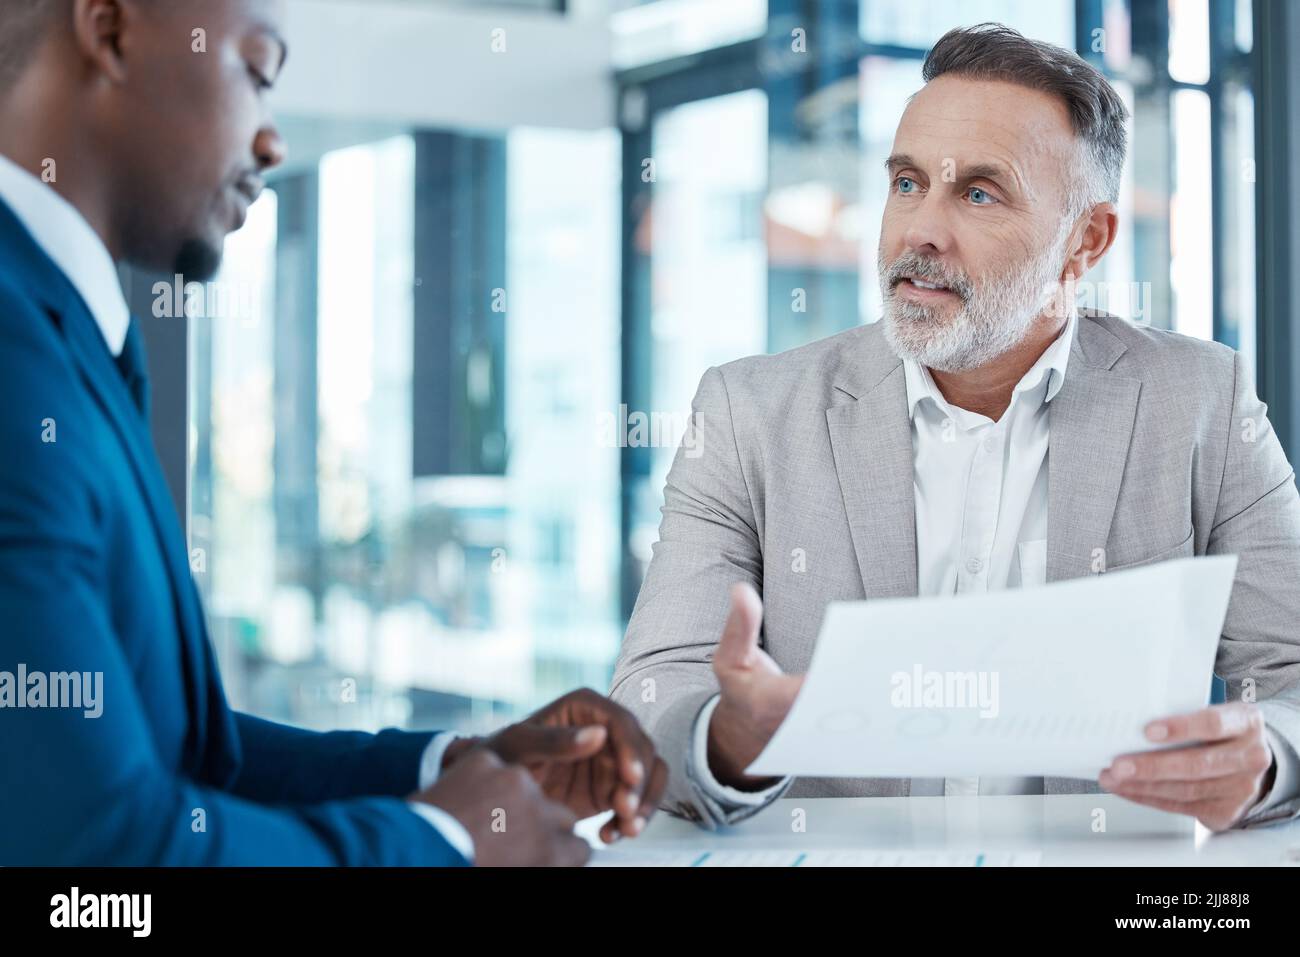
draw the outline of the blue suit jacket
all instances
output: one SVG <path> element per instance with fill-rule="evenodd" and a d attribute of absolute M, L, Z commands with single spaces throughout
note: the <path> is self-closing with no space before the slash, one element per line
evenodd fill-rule
<path fill-rule="evenodd" d="M 188 562 L 187 548 L 144 422 L 90 312 L 74 288 L 4 204 L 0 203 L 0 495 L 0 672 L 103 672 L 100 718 L 75 709 L 0 707 L 0 865 L 47 864 L 176 865 L 464 864 L 463 858 L 400 798 L 416 788 L 419 760 L 431 734 L 303 731 L 232 712 L 225 699 Z"/>

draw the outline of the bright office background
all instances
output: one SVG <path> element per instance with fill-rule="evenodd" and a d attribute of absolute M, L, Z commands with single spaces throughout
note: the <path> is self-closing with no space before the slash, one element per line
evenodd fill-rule
<path fill-rule="evenodd" d="M 274 102 L 293 157 L 228 246 L 223 280 L 248 294 L 241 314 L 195 320 L 189 325 L 189 533 L 227 688 L 237 708 L 311 727 L 493 727 L 579 685 L 604 690 L 658 526 L 661 488 L 674 448 L 618 448 L 604 426 L 620 407 L 683 417 L 705 368 L 751 353 L 786 349 L 879 317 L 875 256 L 887 180 L 881 165 L 926 50 L 949 27 L 992 19 L 1078 51 L 1105 71 L 1135 111 L 1121 206 L 1122 232 L 1101 273 L 1111 312 L 1238 346 L 1254 361 L 1255 269 L 1250 0 L 691 0 L 550 2 L 292 0 L 289 67 Z M 807 53 L 791 48 L 804 29 Z"/>

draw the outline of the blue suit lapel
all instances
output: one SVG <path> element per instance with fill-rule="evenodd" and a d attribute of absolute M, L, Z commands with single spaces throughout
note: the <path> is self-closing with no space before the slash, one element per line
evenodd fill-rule
<path fill-rule="evenodd" d="M 30 279 L 26 287 L 45 306 L 61 330 L 84 381 L 114 427 L 147 504 L 156 542 L 167 567 L 185 671 L 185 688 L 190 720 L 184 751 L 185 771 L 196 778 L 223 785 L 233 778 L 239 761 L 237 732 L 218 679 L 198 597 L 188 563 L 188 549 L 145 423 L 90 311 L 68 279 L 40 249 L 9 209 L 0 201 L 0 248 L 12 256 L 19 274 Z"/>

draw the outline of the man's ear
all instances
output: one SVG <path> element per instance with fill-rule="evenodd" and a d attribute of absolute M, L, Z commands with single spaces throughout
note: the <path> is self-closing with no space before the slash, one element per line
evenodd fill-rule
<path fill-rule="evenodd" d="M 72 30 L 75 47 L 82 61 L 89 69 L 116 85 L 125 81 L 126 74 L 126 62 L 123 54 L 125 34 L 133 13 L 139 16 L 135 8 L 128 10 L 123 0 L 74 0 L 72 12 Z"/>
<path fill-rule="evenodd" d="M 1115 205 L 1110 202 L 1103 202 L 1092 207 L 1082 226 L 1078 239 L 1074 241 L 1063 271 L 1062 280 L 1078 281 L 1104 257 L 1116 238 L 1118 229 L 1118 215 Z"/>

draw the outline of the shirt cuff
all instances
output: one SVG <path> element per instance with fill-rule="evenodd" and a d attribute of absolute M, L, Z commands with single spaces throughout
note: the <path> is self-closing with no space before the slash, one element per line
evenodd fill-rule
<path fill-rule="evenodd" d="M 419 766 L 417 790 L 424 791 L 438 780 L 442 767 L 443 759 L 448 746 L 454 741 L 465 736 L 452 732 L 442 732 L 434 735 L 423 753 Z"/>
<path fill-rule="evenodd" d="M 474 845 L 471 835 L 463 825 L 449 813 L 440 808 L 421 802 L 407 802 L 410 809 L 424 819 L 470 864 L 474 864 Z"/>
<path fill-rule="evenodd" d="M 1300 761 L 1289 743 L 1271 727 L 1266 725 L 1265 729 L 1268 742 L 1273 753 L 1276 766 L 1274 779 L 1271 789 L 1246 813 L 1245 818 L 1270 810 L 1300 795 Z"/>
<path fill-rule="evenodd" d="M 788 777 L 761 791 L 745 791 L 719 783 L 708 767 L 708 734 L 710 719 L 720 699 L 720 695 L 714 695 L 701 709 L 693 723 L 691 735 L 691 759 L 688 763 L 688 774 L 703 796 L 723 812 L 723 820 L 719 823 L 730 823 L 742 817 L 746 817 L 777 799 L 788 787 L 793 779 Z"/>

